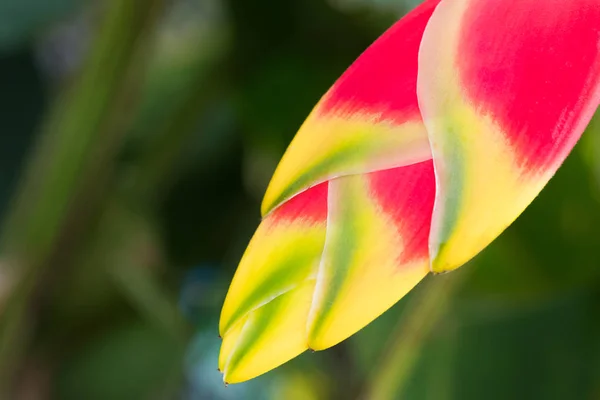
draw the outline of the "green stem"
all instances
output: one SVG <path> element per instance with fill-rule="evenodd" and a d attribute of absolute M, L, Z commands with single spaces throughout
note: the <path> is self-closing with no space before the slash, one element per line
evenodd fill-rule
<path fill-rule="evenodd" d="M 107 117 L 112 112 L 116 96 L 123 84 L 135 46 L 146 24 L 145 18 L 156 8 L 144 0 L 127 1 L 112 0 L 108 7 L 105 24 L 102 28 L 83 71 L 69 92 L 58 101 L 49 117 L 42 136 L 36 148 L 11 212 L 2 232 L 3 254 L 33 263 L 46 257 L 50 252 L 71 205 L 74 195 L 79 188 L 87 166 L 94 161 L 89 157 L 99 153 L 98 148 L 104 149 L 114 141 L 116 132 L 106 129 Z"/>
<path fill-rule="evenodd" d="M 421 352 L 422 348 L 429 336 L 448 307 L 454 294 L 461 286 L 466 274 L 464 270 L 446 275 L 434 276 L 430 277 L 423 283 L 409 303 L 392 336 L 392 341 L 383 354 L 382 360 L 376 368 L 376 373 L 370 381 L 370 385 L 366 393 L 362 398 L 372 400 L 385 400 L 398 398 L 398 394 L 404 391 Z"/>

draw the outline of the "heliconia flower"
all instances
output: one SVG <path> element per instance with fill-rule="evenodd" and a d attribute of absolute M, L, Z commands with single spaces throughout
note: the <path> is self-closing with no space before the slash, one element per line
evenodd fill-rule
<path fill-rule="evenodd" d="M 427 0 L 388 30 L 343 75 L 323 97 L 299 131 L 281 161 L 266 192 L 262 209 L 263 219 L 247 249 L 231 285 L 221 315 L 220 330 L 223 340 L 219 364 L 226 382 L 241 382 L 266 372 L 307 350 L 324 350 L 351 336 L 393 305 L 430 272 L 452 271 L 471 259 L 512 223 L 544 187 L 578 140 L 600 102 L 600 0 Z"/>

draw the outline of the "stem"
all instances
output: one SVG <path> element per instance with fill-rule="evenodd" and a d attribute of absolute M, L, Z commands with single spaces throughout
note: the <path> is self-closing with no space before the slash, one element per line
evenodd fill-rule
<path fill-rule="evenodd" d="M 447 309 L 455 293 L 461 286 L 467 274 L 463 271 L 445 275 L 429 277 L 421 286 L 418 293 L 411 300 L 407 307 L 392 336 L 392 341 L 385 351 L 377 369 L 377 373 L 372 377 L 370 387 L 362 398 L 372 400 L 383 400 L 395 398 L 405 389 L 423 346 L 440 319 Z"/>
<path fill-rule="evenodd" d="M 96 148 L 103 147 L 114 140 L 115 131 L 104 132 L 106 120 L 128 69 L 135 45 L 145 24 L 145 18 L 155 8 L 143 0 L 128 1 L 112 0 L 108 7 L 105 24 L 102 28 L 96 41 L 91 47 L 92 52 L 79 78 L 69 92 L 58 101 L 49 118 L 24 178 L 24 183 L 19 191 L 3 230 L 1 243 L 4 253 L 34 263 L 49 253 L 68 212 L 71 201 L 81 182 L 86 166 L 90 164 L 90 155 L 97 153 Z"/>

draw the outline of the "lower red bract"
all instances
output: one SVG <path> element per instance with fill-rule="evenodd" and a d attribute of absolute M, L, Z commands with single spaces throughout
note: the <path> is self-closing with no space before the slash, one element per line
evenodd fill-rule
<path fill-rule="evenodd" d="M 573 136 L 582 134 L 576 128 L 582 118 L 590 117 L 597 104 L 590 105 L 588 100 L 594 90 L 600 69 L 599 45 L 600 39 L 600 5 L 597 0 L 520 0 L 516 1 L 496 0 L 471 0 L 463 21 L 458 52 L 456 57 L 462 83 L 469 100 L 479 111 L 492 117 L 506 133 L 509 143 L 514 146 L 519 164 L 526 167 L 535 168 L 555 159 L 569 143 L 574 143 Z"/>
<path fill-rule="evenodd" d="M 404 247 L 399 264 L 407 263 L 411 261 L 428 258 L 428 242 L 436 189 L 433 162 L 429 160 L 424 162 L 397 168 L 376 172 L 368 175 L 371 187 L 371 193 L 387 215 L 392 218 L 403 240 Z"/>
<path fill-rule="evenodd" d="M 327 209 L 328 182 L 324 182 L 296 195 L 276 209 L 268 218 L 274 218 L 274 220 L 294 220 L 301 219 L 310 222 L 321 222 L 327 219 Z"/>

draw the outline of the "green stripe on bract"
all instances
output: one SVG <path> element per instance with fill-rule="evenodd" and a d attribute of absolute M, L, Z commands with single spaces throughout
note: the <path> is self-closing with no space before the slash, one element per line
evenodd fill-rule
<path fill-rule="evenodd" d="M 284 202 L 296 194 L 330 178 L 332 174 L 337 176 L 344 175 L 350 172 L 344 172 L 345 168 L 356 167 L 354 164 L 359 162 L 365 158 L 365 153 L 374 152 L 378 150 L 388 149 L 389 147 L 383 146 L 377 141 L 370 141 L 358 140 L 365 138 L 348 131 L 348 140 L 339 144 L 341 144 L 334 153 L 325 155 L 322 159 L 308 160 L 308 164 L 306 170 L 298 176 L 292 178 L 292 183 L 283 190 L 275 199 L 272 203 L 266 205 L 267 214 L 276 206 Z"/>
<path fill-rule="evenodd" d="M 435 227 L 435 232 L 432 228 L 432 235 L 435 235 L 436 240 L 444 239 L 437 243 L 437 248 L 432 249 L 430 240 L 430 251 L 436 251 L 430 255 L 431 261 L 442 256 L 446 246 L 446 240 L 451 236 L 457 220 L 460 214 L 461 203 L 465 170 L 465 166 L 462 159 L 463 149 L 459 141 L 450 139 L 444 142 L 442 154 L 437 154 L 434 149 L 434 165 L 436 165 L 436 178 L 439 191 L 441 173 L 447 174 L 443 177 L 446 188 L 446 196 L 443 200 L 436 196 L 435 215 L 443 217 L 440 221 L 434 221 Z M 456 137 L 454 125 L 451 121 L 445 130 L 448 138 L 452 138 Z M 435 161 L 439 157 L 442 159 L 445 165 L 443 173 L 438 166 L 440 161 Z M 439 206 L 440 200 L 443 205 L 443 211 L 440 215 Z"/>
<path fill-rule="evenodd" d="M 330 182 L 330 200 L 329 217 L 330 223 L 327 234 L 325 251 L 318 277 L 317 291 L 322 291 L 323 295 L 313 305 L 314 309 L 309 324 L 309 343 L 317 338 L 327 326 L 327 321 L 330 316 L 330 306 L 334 304 L 350 274 L 355 253 L 360 250 L 360 235 L 368 221 L 364 220 L 360 211 L 364 205 L 359 199 L 365 197 L 365 186 L 362 176 L 349 176 Z"/>
<path fill-rule="evenodd" d="M 245 284 L 254 286 L 242 302 L 235 307 L 236 311 L 232 313 L 228 321 L 222 326 L 224 335 L 238 320 L 254 309 L 270 301 L 297 286 L 315 274 L 323 248 L 324 234 L 322 238 L 316 238 L 314 233 L 306 233 L 301 241 L 292 243 L 286 257 L 278 260 L 266 260 L 271 262 L 269 267 L 270 275 L 253 277 L 253 281 Z"/>
<path fill-rule="evenodd" d="M 305 326 L 309 302 L 305 306 L 298 301 L 298 295 L 308 294 L 306 300 L 310 299 L 314 285 L 314 280 L 309 279 L 301 283 L 297 288 L 282 295 L 265 305 L 251 312 L 241 332 L 238 340 L 228 360 L 225 372 L 226 378 L 240 372 L 240 365 L 244 371 L 242 375 L 248 375 L 247 379 L 261 374 L 296 356 L 307 349 L 304 339 L 304 329 L 301 330 L 302 337 L 299 342 L 294 343 L 294 338 L 291 343 L 289 337 L 281 334 L 290 328 L 290 323 L 294 326 Z M 281 343 L 291 344 L 294 349 L 292 354 L 288 349 L 282 353 L 273 349 L 273 341 Z M 263 364 L 263 369 L 248 368 L 248 362 L 256 367 L 256 361 Z M 295 333 L 301 332 L 295 329 Z"/>
<path fill-rule="evenodd" d="M 304 161 L 302 170 L 284 178 L 278 177 L 286 171 L 295 170 L 287 166 L 290 161 L 285 157 L 294 152 L 294 141 L 291 145 L 274 175 L 263 201 L 262 210 L 262 216 L 266 215 L 275 208 L 297 194 L 329 179 L 351 175 L 371 172 L 419 162 L 430 158 L 428 139 L 425 132 L 412 131 L 415 127 L 409 123 L 395 127 L 392 123 L 378 122 L 368 126 L 359 126 L 352 130 L 344 131 L 344 140 L 336 141 L 336 146 L 329 153 L 313 157 L 309 153 Z M 292 160 L 297 159 L 297 154 L 293 153 Z M 276 195 L 271 194 L 274 190 Z"/>
<path fill-rule="evenodd" d="M 242 330 L 239 338 L 227 363 L 226 368 L 234 367 L 242 362 L 244 357 L 249 354 L 249 349 L 258 345 L 258 341 L 265 331 L 265 327 L 274 322 L 279 312 L 285 308 L 287 298 L 292 292 L 288 293 L 278 297 L 267 304 L 253 311 Z"/>

